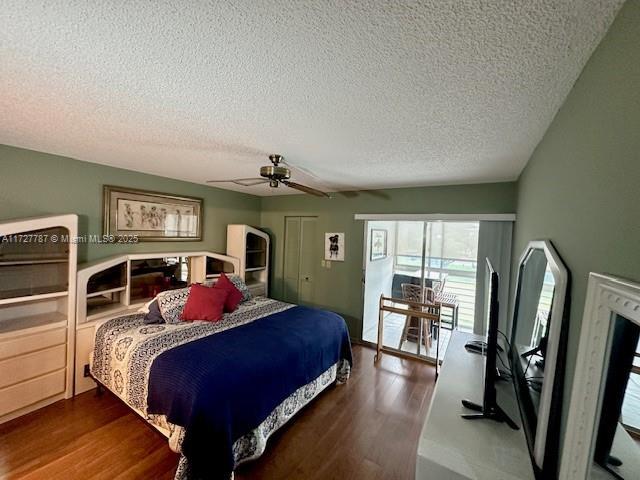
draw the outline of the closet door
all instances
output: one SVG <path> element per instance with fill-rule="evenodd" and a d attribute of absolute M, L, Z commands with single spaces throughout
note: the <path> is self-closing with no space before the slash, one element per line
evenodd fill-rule
<path fill-rule="evenodd" d="M 306 304 L 313 304 L 315 299 L 314 290 L 316 271 L 317 264 L 320 262 L 319 256 L 322 251 L 317 232 L 317 221 L 316 217 L 301 217 L 300 253 L 299 264 L 299 277 L 298 302 Z"/>
<path fill-rule="evenodd" d="M 298 297 L 300 262 L 301 217 L 285 217 L 285 233 L 284 256 L 283 289 L 283 300 L 290 303 L 298 303 Z"/>
<path fill-rule="evenodd" d="M 287 302 L 293 303 L 314 304 L 314 289 L 317 264 L 321 261 L 322 249 L 322 239 L 317 232 L 317 217 L 285 217 L 284 271 L 283 280 L 283 299 Z"/>

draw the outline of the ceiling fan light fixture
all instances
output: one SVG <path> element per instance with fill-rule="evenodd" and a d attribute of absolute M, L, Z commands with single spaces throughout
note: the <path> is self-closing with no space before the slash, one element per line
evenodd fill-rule
<path fill-rule="evenodd" d="M 265 166 L 260 168 L 260 175 L 266 178 L 280 180 L 285 180 L 290 178 L 291 174 L 290 170 L 288 168 L 274 165 L 275 166 Z"/>
<path fill-rule="evenodd" d="M 304 185 L 289 181 L 292 172 L 288 168 L 279 164 L 284 161 L 282 155 L 276 154 L 270 154 L 269 158 L 273 165 L 265 166 L 260 168 L 260 176 L 263 178 L 252 178 L 225 180 L 212 180 L 207 183 L 218 183 L 229 182 L 244 186 L 251 186 L 263 183 L 268 183 L 271 188 L 278 188 L 280 183 L 290 188 L 312 195 L 320 197 L 331 198 L 327 193 L 318 190 Z"/>

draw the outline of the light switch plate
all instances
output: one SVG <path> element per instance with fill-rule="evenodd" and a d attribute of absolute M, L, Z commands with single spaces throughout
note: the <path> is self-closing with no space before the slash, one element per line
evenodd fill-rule
<path fill-rule="evenodd" d="M 331 268 L 331 261 L 327 260 L 328 261 L 325 261 L 326 268 L 329 269 Z"/>

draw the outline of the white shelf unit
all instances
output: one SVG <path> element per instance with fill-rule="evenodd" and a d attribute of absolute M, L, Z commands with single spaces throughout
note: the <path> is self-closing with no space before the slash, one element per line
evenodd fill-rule
<path fill-rule="evenodd" d="M 270 239 L 268 234 L 258 229 L 248 225 L 238 224 L 231 224 L 227 226 L 227 255 L 235 257 L 240 260 L 240 267 L 239 274 L 244 280 L 253 295 L 268 295 L 269 269 L 269 259 Z"/>
<path fill-rule="evenodd" d="M 70 214 L 14 220 L 0 224 L 0 424 L 64 398 L 70 398 L 73 393 L 75 303 L 77 256 L 77 215 Z"/>
<path fill-rule="evenodd" d="M 96 325 L 110 318 L 135 312 L 159 291 L 178 287 L 181 285 L 170 285 L 163 280 L 170 270 L 172 275 L 181 277 L 179 281 L 186 285 L 193 283 L 215 283 L 221 272 L 235 273 L 239 272 L 240 260 L 226 255 L 205 251 L 191 251 L 177 252 L 170 252 L 123 254 L 80 265 L 77 275 L 75 372 L 75 395 L 96 387 L 94 381 L 85 376 L 85 368 L 89 363 L 89 358 L 93 350 Z"/>
<path fill-rule="evenodd" d="M 262 266 L 264 267 L 255 267 L 247 268 L 245 269 L 245 273 L 248 272 L 253 272 L 262 271 L 266 270 L 266 267 Z"/>

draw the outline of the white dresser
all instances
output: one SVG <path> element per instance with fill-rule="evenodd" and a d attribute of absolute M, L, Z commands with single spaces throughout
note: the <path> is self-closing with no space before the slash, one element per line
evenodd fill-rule
<path fill-rule="evenodd" d="M 77 235 L 77 216 L 72 214 L 16 220 L 0 224 L 0 424 L 61 399 L 71 397 L 73 392 L 73 369 L 77 246 L 74 240 Z"/>
<path fill-rule="evenodd" d="M 416 480 L 459 480 L 463 479 L 482 480 L 498 480 L 535 479 L 523 429 L 514 430 L 505 424 L 489 420 L 465 420 L 459 416 L 463 413 L 474 413 L 462 407 L 461 400 L 465 398 L 482 404 L 484 357 L 465 351 L 464 344 L 469 340 L 482 338 L 477 336 L 460 332 L 453 332 L 439 375 L 429 411 L 420 435 L 416 464 Z M 498 403 L 518 425 L 522 425 L 512 384 L 505 381 L 497 384 Z"/>

